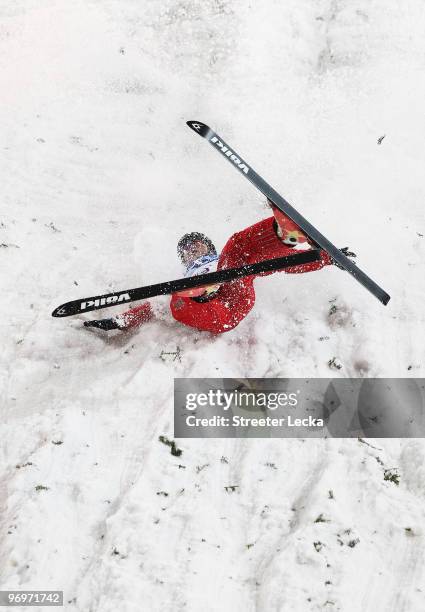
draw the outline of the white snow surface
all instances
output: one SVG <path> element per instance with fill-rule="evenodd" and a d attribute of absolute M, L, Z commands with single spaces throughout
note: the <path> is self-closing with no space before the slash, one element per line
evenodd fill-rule
<path fill-rule="evenodd" d="M 422 440 L 295 439 L 291 440 L 177 440 L 184 454 L 175 458 L 158 436 L 173 437 L 173 377 L 424 377 L 424 259 L 425 7 L 422 0 L 265 0 L 256 3 L 237 0 L 2 0 L 0 4 L 1 172 L 0 263 L 3 289 L 1 302 L 1 476 L 0 571 L 2 589 L 63 589 L 66 612 L 265 611 L 419 612 L 425 608 L 424 527 L 425 489 L 425 446 Z M 393 296 L 385 308 L 348 275 L 333 267 L 308 275 L 276 275 L 258 280 L 256 309 L 232 332 L 215 337 L 178 325 L 168 313 L 168 297 L 155 300 L 162 317 L 132 333 L 92 334 L 82 327 L 82 318 L 52 319 L 51 310 L 70 299 L 167 280 L 182 275 L 174 250 L 179 236 L 188 231 L 203 231 L 221 248 L 231 234 L 269 215 L 261 195 L 184 124 L 189 118 L 204 121 L 225 138 L 246 160 L 338 246 L 349 246 L 358 253 L 358 263 Z M 399 484 L 384 479 L 384 469 L 398 468 Z M 331 371 L 328 363 L 334 356 L 343 368 Z"/>

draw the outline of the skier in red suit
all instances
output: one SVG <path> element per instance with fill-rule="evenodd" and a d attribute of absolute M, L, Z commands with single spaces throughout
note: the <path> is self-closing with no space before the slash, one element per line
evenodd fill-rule
<path fill-rule="evenodd" d="M 237 267 L 269 259 L 287 256 L 295 252 L 313 248 L 307 237 L 301 231 L 298 226 L 269 201 L 273 215 L 233 235 L 228 241 L 219 258 L 212 242 L 202 234 L 194 233 L 185 235 L 179 242 L 178 252 L 188 271 L 188 276 L 211 271 Z M 173 317 L 183 324 L 204 331 L 215 333 L 223 333 L 236 327 L 247 315 L 255 304 L 254 276 L 248 276 L 225 284 L 186 290 L 172 295 L 170 306 Z M 149 302 L 141 304 L 112 319 L 85 322 L 85 326 L 105 329 L 128 329 L 139 325 L 153 318 L 154 314 Z M 298 274 L 317 270 L 334 263 L 326 251 L 321 250 L 321 260 L 286 268 L 284 272 Z M 345 248 L 345 254 L 356 257 Z M 274 272 L 266 272 L 259 275 L 265 276 Z"/>

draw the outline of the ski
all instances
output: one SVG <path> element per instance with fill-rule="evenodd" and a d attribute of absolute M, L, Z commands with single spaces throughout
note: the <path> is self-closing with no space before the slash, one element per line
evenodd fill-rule
<path fill-rule="evenodd" d="M 259 175 L 231 147 L 208 126 L 199 121 L 188 121 L 187 125 L 206 140 L 218 151 L 262 193 L 293 221 L 319 246 L 323 249 L 338 263 L 383 304 L 386 305 L 391 297 L 353 262 L 347 257 L 312 225 Z"/>
<path fill-rule="evenodd" d="M 183 278 L 157 284 L 116 292 L 70 301 L 56 308 L 52 313 L 52 317 L 64 317 L 88 312 L 134 301 L 141 300 L 161 295 L 171 294 L 180 291 L 206 285 L 220 284 L 230 282 L 236 279 L 269 271 L 278 270 L 313 262 L 321 259 L 319 250 L 313 249 L 306 251 L 300 251 L 285 257 L 271 259 L 252 264 L 247 264 L 237 268 L 231 268 L 187 278 Z"/>

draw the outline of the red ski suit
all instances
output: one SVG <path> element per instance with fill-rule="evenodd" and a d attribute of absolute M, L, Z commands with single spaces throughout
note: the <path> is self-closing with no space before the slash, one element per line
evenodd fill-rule
<path fill-rule="evenodd" d="M 198 298 L 181 297 L 177 295 L 172 296 L 170 306 L 173 317 L 179 322 L 197 329 L 214 333 L 222 333 L 235 328 L 254 306 L 255 300 L 255 293 L 253 283 L 256 276 L 249 276 L 222 285 L 216 294 L 207 301 L 202 301 Z M 286 256 L 294 253 L 294 248 L 283 243 L 276 233 L 276 222 L 273 216 L 233 235 L 226 244 L 220 256 L 217 270 L 232 268 L 269 259 Z M 331 258 L 325 251 L 321 251 L 321 260 L 284 269 L 285 273 L 303 273 L 318 270 L 332 263 Z M 263 276 L 274 273 L 273 271 L 259 274 Z"/>

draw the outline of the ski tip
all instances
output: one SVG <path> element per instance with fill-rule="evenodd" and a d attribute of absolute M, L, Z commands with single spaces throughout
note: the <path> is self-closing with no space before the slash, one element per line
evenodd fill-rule
<path fill-rule="evenodd" d="M 61 317 L 68 316 L 68 313 L 66 309 L 66 305 L 62 305 L 54 309 L 51 315 L 53 317 Z"/>
<path fill-rule="evenodd" d="M 199 121 L 187 121 L 186 123 L 192 130 L 196 132 L 203 137 L 206 137 L 211 130 L 207 125 Z"/>

